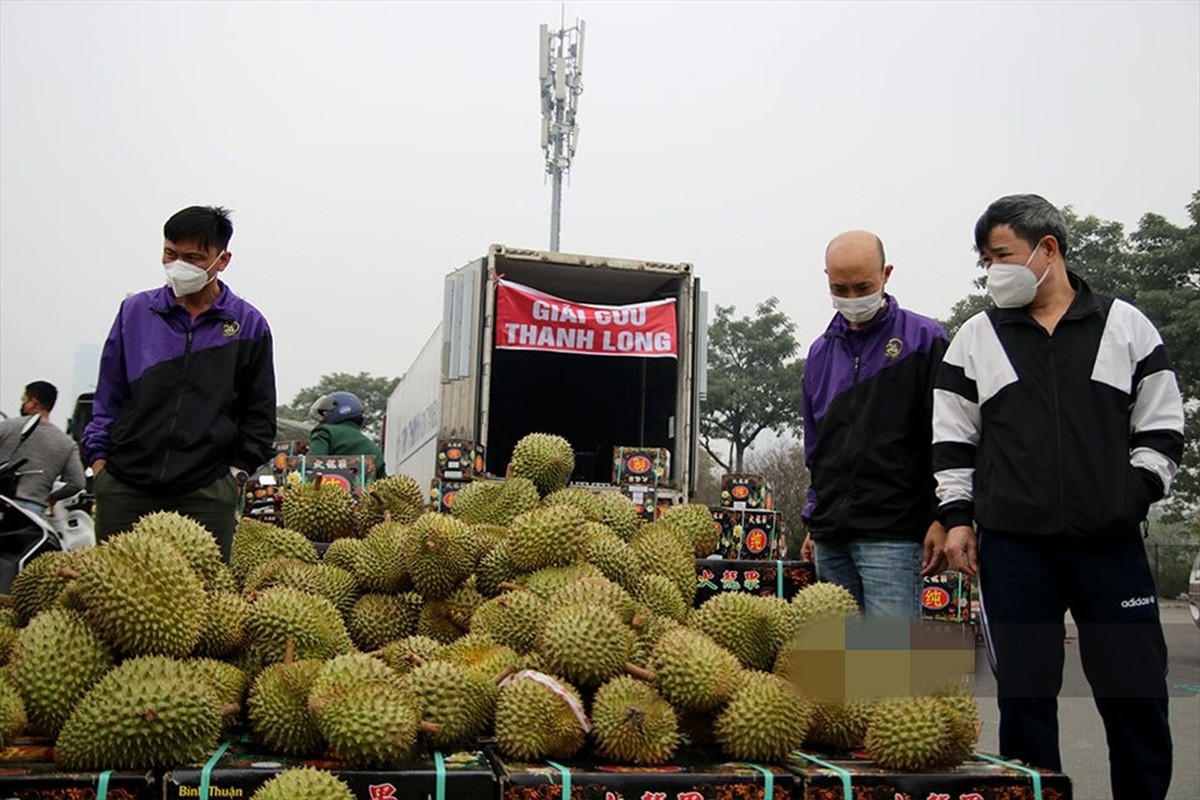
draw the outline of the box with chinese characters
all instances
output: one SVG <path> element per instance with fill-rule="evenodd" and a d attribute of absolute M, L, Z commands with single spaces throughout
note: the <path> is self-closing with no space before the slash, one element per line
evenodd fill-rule
<path fill-rule="evenodd" d="M 770 485 L 763 476 L 748 474 L 726 474 L 721 477 L 720 494 L 722 506 L 740 510 L 773 510 L 773 493 Z"/>
<path fill-rule="evenodd" d="M 0 748 L 0 796 L 6 800 L 59 800 L 70 799 L 89 800 L 103 796 L 111 800 L 156 800 L 161 797 L 161 789 L 155 774 L 147 770 L 82 772 L 62 770 L 54 761 L 52 742 L 48 740 L 28 738 L 18 740 L 9 746 Z"/>
<path fill-rule="evenodd" d="M 831 756 L 797 751 L 788 763 L 801 779 L 802 789 L 797 796 L 807 800 L 842 800 L 846 798 L 885 798 L 889 800 L 1072 800 L 1071 779 L 1061 773 L 1032 769 L 1024 765 L 981 754 L 952 769 L 926 772 L 900 772 L 882 769 L 864 757 Z"/>
<path fill-rule="evenodd" d="M 778 512 L 766 510 L 743 510 L 721 507 L 710 508 L 718 533 L 718 547 L 715 555 L 725 559 L 760 559 L 783 560 L 787 558 L 786 538 L 783 534 Z"/>
<path fill-rule="evenodd" d="M 430 497 L 430 508 L 441 513 L 451 513 L 457 493 L 472 481 L 458 481 L 439 479 L 435 479 L 431 482 Z"/>
<path fill-rule="evenodd" d="M 774 596 L 789 600 L 800 590 L 816 581 L 815 568 L 811 562 L 793 561 L 751 561 L 708 558 L 696 560 L 697 590 L 695 603 L 696 607 L 719 592 L 737 591 L 769 596 Z"/>
<path fill-rule="evenodd" d="M 620 486 L 620 491 L 631 500 L 639 517 L 644 521 L 653 521 L 659 512 L 656 486 L 649 484 L 626 483 Z"/>
<path fill-rule="evenodd" d="M 486 469 L 485 450 L 483 446 L 467 440 L 453 439 L 438 440 L 435 470 L 435 477 L 440 479 L 455 480 L 467 480 L 485 475 Z"/>
<path fill-rule="evenodd" d="M 389 769 L 354 770 L 335 760 L 290 758 L 254 751 L 252 744 L 231 744 L 208 770 L 204 764 L 175 769 L 163 775 L 163 800 L 182 800 L 199 797 L 199 789 L 206 772 L 210 798 L 250 798 L 257 789 L 281 771 L 291 768 L 309 766 L 330 771 L 348 785 L 354 797 L 366 800 L 424 800 L 435 797 L 451 800 L 492 800 L 497 797 L 497 783 L 490 763 L 482 752 L 436 753 L 409 764 Z"/>
<path fill-rule="evenodd" d="M 306 483 L 315 482 L 319 476 L 323 483 L 333 481 L 356 496 L 360 496 L 365 487 L 373 481 L 376 469 L 375 459 L 374 455 L 308 455 L 287 457 L 287 473 L 282 479 L 288 482 L 299 480 Z"/>
<path fill-rule="evenodd" d="M 634 484 L 643 484 L 657 486 L 665 486 L 669 485 L 670 469 L 670 451 L 664 448 L 640 447 L 614 447 L 612 482 L 617 485 Z"/>
<path fill-rule="evenodd" d="M 921 601 L 923 619 L 934 621 L 968 623 L 972 622 L 971 577 L 958 571 L 947 571 L 924 577 Z"/>

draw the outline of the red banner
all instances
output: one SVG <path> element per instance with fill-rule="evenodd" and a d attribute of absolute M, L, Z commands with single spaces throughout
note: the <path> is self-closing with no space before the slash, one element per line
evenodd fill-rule
<path fill-rule="evenodd" d="M 564 300 L 523 285 L 501 279 L 497 281 L 495 341 L 496 348 L 599 355 L 677 358 L 678 354 L 676 311 L 676 299 L 669 299 L 625 305 L 593 305 Z"/>

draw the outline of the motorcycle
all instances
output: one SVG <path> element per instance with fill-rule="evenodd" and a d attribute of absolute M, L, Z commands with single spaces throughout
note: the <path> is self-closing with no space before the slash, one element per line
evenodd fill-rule
<path fill-rule="evenodd" d="M 25 507 L 14 498 L 0 493 L 0 594 L 8 594 L 16 577 L 33 559 L 47 552 L 71 550 L 95 545 L 94 528 L 91 517 L 85 509 L 91 504 L 84 491 L 56 503 L 49 516 L 44 516 Z M 15 483 L 15 479 L 32 471 L 21 471 L 28 459 L 21 458 L 0 462 L 0 486 Z"/>

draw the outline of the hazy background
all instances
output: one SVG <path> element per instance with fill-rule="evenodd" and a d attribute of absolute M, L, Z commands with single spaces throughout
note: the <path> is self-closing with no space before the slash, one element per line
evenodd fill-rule
<path fill-rule="evenodd" d="M 191 204 L 223 204 L 234 210 L 233 262 L 222 278 L 264 312 L 274 328 L 280 403 L 330 371 L 401 376 L 441 316 L 442 275 L 498 244 L 547 248 L 550 193 L 539 143 L 538 24 L 560 22 L 560 3 L 4 2 L 0 3 L 0 410 L 13 414 L 24 383 L 37 378 L 56 382 L 64 396 L 52 419 L 63 425 L 75 393 L 92 388 L 99 351 L 123 294 L 160 284 L 161 225 L 172 212 Z M 694 263 L 711 300 L 749 314 L 759 300 L 776 294 L 807 344 L 832 315 L 821 269 L 824 243 L 843 228 L 866 227 L 882 235 L 895 270 L 889 288 L 905 306 L 940 317 L 972 287 L 972 222 L 997 195 L 1026 190 L 1131 227 L 1148 210 L 1185 223 L 1184 207 L 1200 184 L 1200 2 L 568 3 L 566 20 L 587 20 L 578 156 L 563 200 L 563 251 Z"/>

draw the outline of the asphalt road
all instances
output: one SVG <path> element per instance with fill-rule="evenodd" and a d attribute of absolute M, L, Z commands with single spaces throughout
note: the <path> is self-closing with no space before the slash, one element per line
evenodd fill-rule
<path fill-rule="evenodd" d="M 1200 796 L 1200 630 L 1192 621 L 1186 604 L 1178 601 L 1161 601 L 1161 616 L 1170 655 L 1168 682 L 1170 689 L 1169 711 L 1174 750 L 1174 771 L 1168 797 L 1179 800 L 1197 800 Z M 1065 689 L 1059 700 L 1059 717 L 1063 770 L 1072 779 L 1075 800 L 1103 800 L 1111 797 L 1106 743 L 1103 726 L 1090 695 L 1083 691 Z M 976 692 L 983 726 L 979 747 L 982 752 L 998 753 L 998 712 L 995 700 L 995 684 L 988 667 L 984 649 L 977 649 Z M 1068 617 L 1064 687 L 1086 687 L 1074 638 L 1074 627 Z"/>

